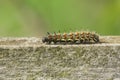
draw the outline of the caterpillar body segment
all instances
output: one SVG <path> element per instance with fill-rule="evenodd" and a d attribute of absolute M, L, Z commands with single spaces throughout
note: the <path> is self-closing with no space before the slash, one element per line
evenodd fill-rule
<path fill-rule="evenodd" d="M 45 37 L 43 37 L 42 42 L 44 43 L 48 43 L 49 45 L 52 41 L 54 44 L 59 43 L 63 43 L 61 42 L 68 43 L 75 43 L 73 44 L 80 43 L 78 44 L 87 43 L 98 43 L 99 41 L 99 37 L 96 33 L 88 32 L 80 32 L 70 33 L 66 33 L 60 34 L 62 33 L 55 33 L 54 31 L 54 34 L 50 34 L 48 31 L 48 35 Z"/>

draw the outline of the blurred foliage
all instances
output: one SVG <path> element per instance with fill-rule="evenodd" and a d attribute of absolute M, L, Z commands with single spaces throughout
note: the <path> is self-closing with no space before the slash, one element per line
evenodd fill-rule
<path fill-rule="evenodd" d="M 120 0 L 1 0 L 0 3 L 0 36 L 40 36 L 44 34 L 46 34 L 47 31 L 52 32 L 57 32 L 60 30 L 61 32 L 65 32 L 86 30 L 95 31 L 100 34 L 103 35 L 120 35 Z"/>

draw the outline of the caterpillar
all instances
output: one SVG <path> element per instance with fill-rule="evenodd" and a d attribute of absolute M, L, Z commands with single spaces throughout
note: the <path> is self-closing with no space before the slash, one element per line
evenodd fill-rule
<path fill-rule="evenodd" d="M 49 34 L 51 33 L 47 32 L 48 35 L 47 36 L 42 38 L 42 42 L 45 43 L 51 44 L 52 41 L 54 44 L 59 43 L 63 43 L 61 42 L 68 43 L 75 43 L 73 44 L 80 43 L 78 44 L 87 43 L 98 43 L 99 41 L 99 37 L 96 33 L 90 32 L 79 32 L 69 33 L 65 33 L 61 34 L 60 32 L 58 33 L 53 32 L 55 33 L 53 34 Z"/>

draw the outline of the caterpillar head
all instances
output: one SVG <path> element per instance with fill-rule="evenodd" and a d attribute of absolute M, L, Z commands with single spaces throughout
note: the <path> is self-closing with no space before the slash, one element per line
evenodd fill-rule
<path fill-rule="evenodd" d="M 49 41 L 48 37 L 43 37 L 42 40 L 43 44 L 44 43 Z"/>
<path fill-rule="evenodd" d="M 52 35 L 48 32 L 47 31 L 48 36 L 47 37 L 43 37 L 42 40 L 43 43 L 47 42 L 47 43 L 51 41 L 53 39 L 53 35 Z"/>

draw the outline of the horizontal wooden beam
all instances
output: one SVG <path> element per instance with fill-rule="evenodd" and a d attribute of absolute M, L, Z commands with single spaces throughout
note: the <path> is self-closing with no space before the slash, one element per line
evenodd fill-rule
<path fill-rule="evenodd" d="M 101 36 L 100 39 L 101 43 L 93 44 L 70 44 L 62 45 L 64 44 L 59 44 L 53 45 L 55 44 L 50 44 L 50 45 L 42 43 L 41 38 L 32 37 L 28 38 L 0 38 L 0 80 L 35 80 L 84 80 L 98 80 L 96 79 L 105 80 L 119 80 L 120 78 L 120 36 Z"/>

